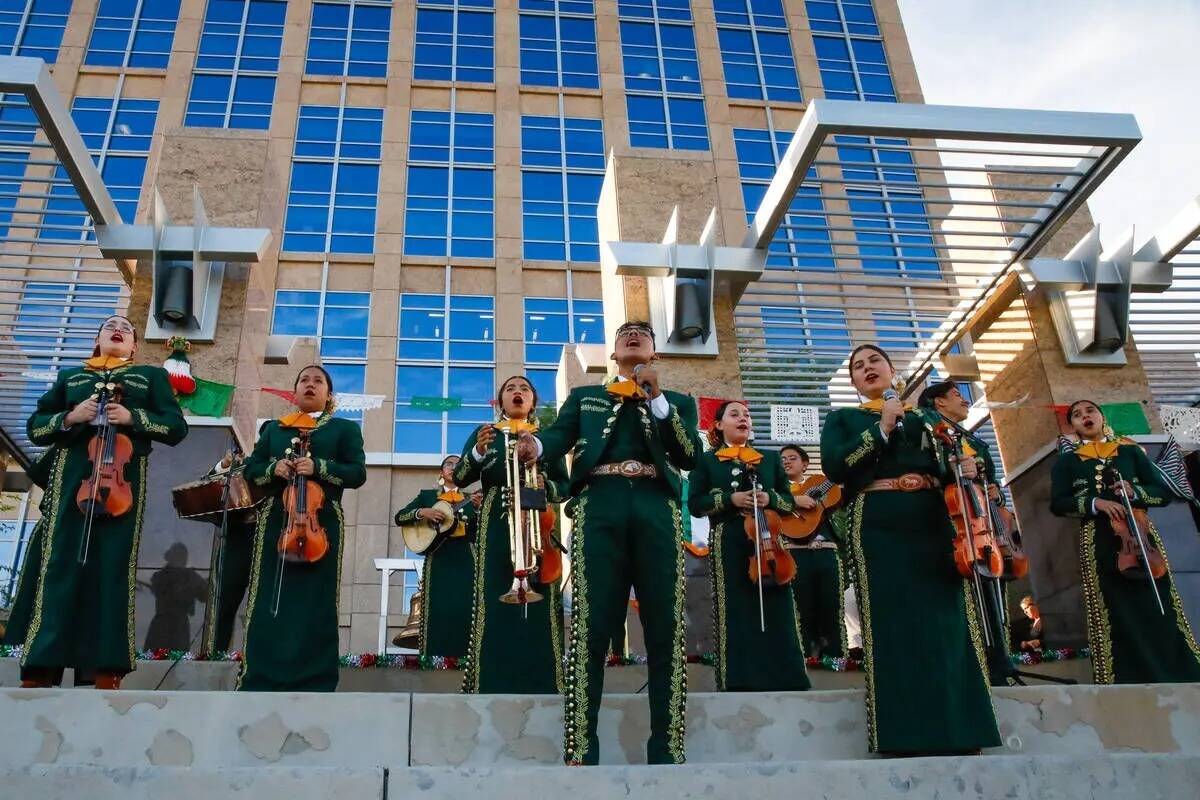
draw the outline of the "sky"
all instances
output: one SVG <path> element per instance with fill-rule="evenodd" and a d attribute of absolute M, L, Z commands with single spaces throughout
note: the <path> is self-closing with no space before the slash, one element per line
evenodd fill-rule
<path fill-rule="evenodd" d="M 1136 117 L 1144 139 L 1089 200 L 1104 243 L 1113 245 L 1130 224 L 1136 225 L 1135 241 L 1139 246 L 1200 192 L 1200 0 L 898 0 L 926 103 L 1130 113 Z"/>

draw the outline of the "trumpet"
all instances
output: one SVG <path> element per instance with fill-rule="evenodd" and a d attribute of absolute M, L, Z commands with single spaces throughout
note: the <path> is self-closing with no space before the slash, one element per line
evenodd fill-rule
<path fill-rule="evenodd" d="M 536 432 L 538 425 L 522 420 L 504 418 L 494 426 L 503 436 L 507 486 L 502 492 L 506 508 L 513 567 L 513 580 L 511 588 L 499 598 L 502 602 L 512 604 L 526 604 L 541 601 L 544 596 L 533 589 L 529 578 L 538 576 L 543 547 L 542 516 L 547 510 L 547 499 L 545 490 L 541 488 L 541 479 L 537 462 L 522 464 L 518 454 L 519 435 L 523 432 Z"/>

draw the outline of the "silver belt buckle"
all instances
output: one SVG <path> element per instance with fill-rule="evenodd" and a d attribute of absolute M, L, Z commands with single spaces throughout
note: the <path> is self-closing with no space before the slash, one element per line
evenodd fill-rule
<path fill-rule="evenodd" d="M 619 467 L 619 471 L 622 476 L 629 478 L 636 478 L 642 475 L 644 470 L 641 462 L 634 460 L 627 460 L 620 463 Z"/>

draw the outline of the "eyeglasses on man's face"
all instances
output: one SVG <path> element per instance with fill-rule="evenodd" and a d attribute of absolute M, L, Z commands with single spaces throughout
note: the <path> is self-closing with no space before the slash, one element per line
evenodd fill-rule
<path fill-rule="evenodd" d="M 133 327 L 127 323 L 116 321 L 109 321 L 102 326 L 102 330 L 110 332 L 118 332 L 131 334 L 134 333 Z"/>

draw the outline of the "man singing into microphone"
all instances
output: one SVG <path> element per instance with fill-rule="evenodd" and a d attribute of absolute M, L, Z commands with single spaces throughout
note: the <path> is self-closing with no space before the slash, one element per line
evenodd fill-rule
<path fill-rule="evenodd" d="M 684 586 L 680 470 L 692 469 L 701 450 L 696 402 L 688 395 L 660 389 L 653 331 L 646 322 L 626 322 L 617 329 L 614 354 L 618 374 L 603 386 L 581 386 L 571 391 L 554 424 L 534 438 L 526 433 L 521 444 L 522 457 L 556 459 L 574 451 L 569 490 L 576 503 L 571 548 L 572 570 L 572 621 L 565 694 L 564 727 L 564 760 L 569 764 L 597 764 L 599 755 L 596 727 L 603 685 L 605 660 L 612 632 L 624 617 L 631 584 L 636 589 L 648 658 L 651 733 L 646 750 L 649 764 L 678 764 L 684 761 L 686 683 L 683 616 Z"/>

